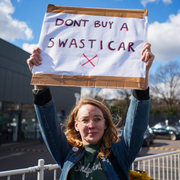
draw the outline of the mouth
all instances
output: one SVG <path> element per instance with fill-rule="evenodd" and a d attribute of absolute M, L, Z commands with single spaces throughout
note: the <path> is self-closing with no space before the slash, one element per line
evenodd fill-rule
<path fill-rule="evenodd" d="M 88 134 L 91 136 L 93 136 L 97 134 L 97 132 L 89 132 Z"/>

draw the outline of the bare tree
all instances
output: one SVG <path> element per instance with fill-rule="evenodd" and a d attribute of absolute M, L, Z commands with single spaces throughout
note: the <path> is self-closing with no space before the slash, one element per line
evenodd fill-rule
<path fill-rule="evenodd" d="M 126 108 L 125 106 L 125 108 L 127 112 L 130 102 L 131 90 L 129 89 L 120 89 L 122 90 L 117 90 L 117 91 L 121 97 L 121 99 L 123 99 L 125 103 Z"/>
<path fill-rule="evenodd" d="M 155 98 L 159 98 L 160 99 L 166 103 L 167 109 L 171 109 L 176 106 L 177 106 L 178 102 L 178 100 L 180 97 L 180 63 L 177 62 L 177 61 L 173 61 L 164 66 L 161 66 L 159 67 L 154 75 L 150 75 L 150 80 L 152 93 L 151 93 Z"/>

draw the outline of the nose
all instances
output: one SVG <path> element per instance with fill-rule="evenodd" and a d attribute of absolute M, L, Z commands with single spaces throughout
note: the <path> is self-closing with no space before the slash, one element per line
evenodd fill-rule
<path fill-rule="evenodd" d="M 95 127 L 94 121 L 92 120 L 90 120 L 88 128 L 89 126 L 90 128 Z"/>

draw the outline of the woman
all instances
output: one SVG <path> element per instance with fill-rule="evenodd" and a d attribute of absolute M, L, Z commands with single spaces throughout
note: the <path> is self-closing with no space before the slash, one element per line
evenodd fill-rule
<path fill-rule="evenodd" d="M 66 133 L 61 130 L 60 123 L 57 118 L 55 106 L 48 87 L 35 85 L 33 92 L 34 96 L 34 104 L 41 130 L 43 138 L 51 154 L 60 167 L 62 171 L 60 178 L 62 180 L 66 179 L 71 180 L 83 180 L 81 179 L 91 180 L 102 179 L 115 180 L 122 179 L 120 180 L 128 179 L 128 173 L 131 165 L 138 153 L 143 141 L 143 136 L 148 124 L 150 103 L 148 83 L 148 79 L 147 77 L 145 84 L 145 90 L 134 90 L 130 105 L 128 110 L 126 122 L 121 140 L 118 143 L 117 131 L 112 121 L 111 115 L 108 109 L 100 102 L 92 99 L 86 98 L 79 101 L 71 113 L 69 117 Z M 148 78 L 149 71 L 150 68 L 154 59 L 154 55 L 151 52 L 150 44 L 146 43 L 142 50 L 142 61 L 146 62 L 146 73 Z M 30 57 L 27 61 L 30 71 L 32 71 L 33 65 L 37 66 L 41 65 L 40 49 L 36 48 Z"/>

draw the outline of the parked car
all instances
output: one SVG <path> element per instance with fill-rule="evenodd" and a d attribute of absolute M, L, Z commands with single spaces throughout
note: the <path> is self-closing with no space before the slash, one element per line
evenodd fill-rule
<path fill-rule="evenodd" d="M 148 127 L 150 128 L 146 128 L 148 129 L 145 131 L 143 142 L 143 146 L 147 146 L 148 148 L 152 143 L 153 145 L 153 140 L 154 140 L 152 128 Z"/>
<path fill-rule="evenodd" d="M 152 144 L 154 139 L 153 136 L 153 132 L 151 128 L 149 126 L 145 132 L 143 142 L 143 146 L 148 146 L 148 147 Z M 124 128 L 117 128 L 119 140 L 120 140 L 123 132 Z"/>
<path fill-rule="evenodd" d="M 155 138 L 160 137 L 167 137 L 172 140 L 176 140 L 176 139 L 180 138 L 180 129 L 179 131 L 176 127 L 172 126 L 168 126 L 162 125 L 156 126 L 156 125 L 153 127 L 152 128 L 154 135 Z"/>
<path fill-rule="evenodd" d="M 180 126 L 173 126 L 178 130 L 180 130 Z"/>
<path fill-rule="evenodd" d="M 166 126 L 165 123 L 166 122 L 160 122 L 156 124 L 151 128 L 157 128 L 162 126 Z"/>
<path fill-rule="evenodd" d="M 180 123 L 179 122 L 175 122 L 177 123 L 174 123 L 174 127 L 179 130 L 180 130 Z"/>

